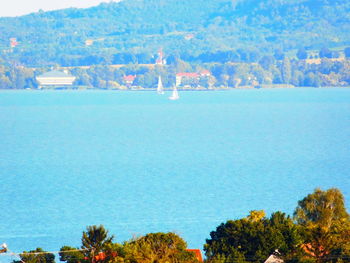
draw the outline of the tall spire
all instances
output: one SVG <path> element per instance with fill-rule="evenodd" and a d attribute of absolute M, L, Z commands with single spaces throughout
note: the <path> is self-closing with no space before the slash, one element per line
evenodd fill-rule
<path fill-rule="evenodd" d="M 165 65 L 166 63 L 165 58 L 164 60 L 164 55 L 163 50 L 161 47 L 158 51 L 158 56 L 156 60 L 156 64 L 159 65 Z"/>

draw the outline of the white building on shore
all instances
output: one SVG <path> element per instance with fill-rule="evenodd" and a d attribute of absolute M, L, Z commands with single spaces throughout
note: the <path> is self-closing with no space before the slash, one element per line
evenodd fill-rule
<path fill-rule="evenodd" d="M 36 77 L 36 79 L 39 85 L 38 89 L 43 88 L 54 88 L 67 87 L 72 86 L 76 78 L 68 73 L 60 71 L 54 70 L 45 73 Z"/>

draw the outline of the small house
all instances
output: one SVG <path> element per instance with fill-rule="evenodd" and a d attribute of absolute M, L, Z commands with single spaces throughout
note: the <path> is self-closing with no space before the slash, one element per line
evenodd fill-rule
<path fill-rule="evenodd" d="M 14 48 L 19 44 L 16 38 L 10 38 L 10 47 L 13 48 Z"/>
<path fill-rule="evenodd" d="M 199 74 L 200 74 L 201 77 L 207 77 L 211 76 L 211 72 L 208 70 L 201 70 Z"/>
<path fill-rule="evenodd" d="M 284 263 L 283 258 L 282 260 L 281 255 L 280 253 L 276 248 L 275 252 L 272 253 L 267 259 L 264 263 Z"/>
<path fill-rule="evenodd" d="M 185 79 L 187 80 L 194 81 L 198 81 L 200 77 L 201 76 L 197 73 L 193 73 L 181 72 L 182 73 L 177 73 L 176 76 L 176 86 L 178 86 L 182 84 Z"/>
<path fill-rule="evenodd" d="M 127 75 L 123 77 L 123 81 L 127 86 L 131 86 L 133 83 L 136 77 L 136 75 Z"/>
<path fill-rule="evenodd" d="M 94 41 L 95 40 L 90 39 L 86 39 L 88 40 L 85 40 L 85 44 L 86 46 L 90 46 L 93 45 Z"/>

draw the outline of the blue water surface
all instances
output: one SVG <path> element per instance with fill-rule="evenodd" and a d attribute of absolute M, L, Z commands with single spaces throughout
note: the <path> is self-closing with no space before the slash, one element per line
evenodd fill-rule
<path fill-rule="evenodd" d="M 350 89 L 289 89 L 241 90 L 206 92 L 180 92 L 180 100 L 172 101 L 153 92 L 129 91 L 0 91 L 0 199 L 1 203 L 0 224 L 0 243 L 6 242 L 13 252 L 39 248 L 54 251 L 64 245 L 79 246 L 82 232 L 88 225 L 103 224 L 115 237 L 115 241 L 122 242 L 136 236 L 151 232 L 174 231 L 183 237 L 191 248 L 202 248 L 211 231 L 226 220 L 244 217 L 252 210 L 264 209 L 268 214 L 279 210 L 291 215 L 298 201 L 318 187 L 325 189 L 336 186 L 344 193 L 348 210 L 350 202 Z"/>

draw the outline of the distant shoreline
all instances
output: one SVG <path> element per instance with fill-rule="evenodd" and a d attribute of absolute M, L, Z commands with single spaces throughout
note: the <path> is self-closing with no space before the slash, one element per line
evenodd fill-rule
<path fill-rule="evenodd" d="M 178 88 L 179 91 L 216 91 L 221 91 L 244 90 L 256 90 L 263 89 L 261 90 L 272 89 L 311 89 L 337 89 L 341 88 L 342 89 L 346 89 L 350 88 L 350 86 L 337 86 L 335 87 L 331 86 L 313 87 L 309 86 L 295 87 L 275 87 L 271 86 L 263 87 L 250 87 L 240 87 L 234 88 L 230 87 L 226 88 L 214 88 L 208 89 L 202 88 L 204 89 L 192 88 L 193 89 L 185 88 Z M 0 91 L 147 91 L 154 92 L 158 89 L 154 88 L 139 88 L 117 89 L 94 88 L 83 88 L 75 87 L 73 88 L 53 88 L 31 89 L 0 89 Z M 164 88 L 164 91 L 171 92 L 173 88 Z"/>

